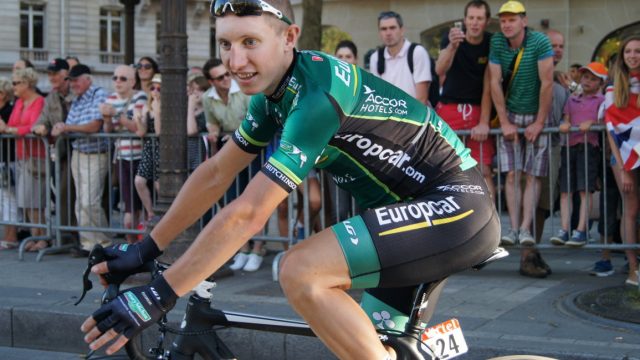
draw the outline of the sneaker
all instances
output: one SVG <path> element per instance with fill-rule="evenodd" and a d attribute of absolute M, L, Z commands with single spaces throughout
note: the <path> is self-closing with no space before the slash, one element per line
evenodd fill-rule
<path fill-rule="evenodd" d="M 595 263 L 590 275 L 601 277 L 611 276 L 614 272 L 614 270 L 610 260 L 600 260 Z"/>
<path fill-rule="evenodd" d="M 529 230 L 525 229 L 520 229 L 518 238 L 521 245 L 524 246 L 530 247 L 535 245 L 535 240 Z"/>
<path fill-rule="evenodd" d="M 243 268 L 244 271 L 251 272 L 257 271 L 260 267 L 263 261 L 263 257 L 257 254 L 253 253 L 252 253 L 248 255 L 248 260 Z"/>
<path fill-rule="evenodd" d="M 241 269 L 245 266 L 249 259 L 249 254 L 240 252 L 235 255 L 233 264 L 229 266 L 230 269 L 235 271 Z"/>
<path fill-rule="evenodd" d="M 547 277 L 547 271 L 543 268 L 536 265 L 536 257 L 537 257 L 535 253 L 529 253 L 521 263 L 519 271 L 521 275 L 529 277 L 538 278 L 543 278 Z"/>
<path fill-rule="evenodd" d="M 512 246 L 516 244 L 518 240 L 518 234 L 515 230 L 511 229 L 507 234 L 502 235 L 500 245 L 505 246 Z"/>
<path fill-rule="evenodd" d="M 634 286 L 638 287 L 640 284 L 640 274 L 638 270 L 634 271 L 633 275 L 625 280 L 625 284 L 627 285 Z"/>
<path fill-rule="evenodd" d="M 559 229 L 556 235 L 552 236 L 549 240 L 551 244 L 559 246 L 565 245 L 568 240 L 569 240 L 569 236 L 568 232 L 563 229 Z"/>
<path fill-rule="evenodd" d="M 567 246 L 580 247 L 585 245 L 587 241 L 586 236 L 586 232 L 578 231 L 579 230 L 574 230 L 571 237 L 566 243 Z"/>

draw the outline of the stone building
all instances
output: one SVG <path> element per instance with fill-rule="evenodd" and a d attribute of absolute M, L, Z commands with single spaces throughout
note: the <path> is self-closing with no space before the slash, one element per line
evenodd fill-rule
<path fill-rule="evenodd" d="M 45 69 L 48 60 L 69 55 L 77 56 L 94 70 L 100 83 L 110 87 L 109 76 L 115 65 L 124 62 L 124 6 L 117 0 L 0 0 L 0 77 L 9 75 L 12 63 L 20 57 L 31 59 L 38 69 Z M 566 35 L 565 59 L 559 69 L 565 69 L 573 62 L 586 63 L 599 55 L 603 60 L 624 34 L 640 32 L 640 0 L 522 0 L 528 11 L 529 25 L 539 30 L 549 27 L 559 30 Z M 323 24 L 337 28 L 349 34 L 359 47 L 362 54 L 378 45 L 377 16 L 382 10 L 393 10 L 404 16 L 407 37 L 412 41 L 423 42 L 436 57 L 439 39 L 455 21 L 460 20 L 466 0 L 324 0 Z M 215 26 L 208 12 L 209 0 L 185 0 L 187 4 L 188 62 L 189 66 L 200 66 L 216 52 L 214 38 Z M 135 11 L 135 58 L 146 55 L 157 56 L 159 43 L 161 0 L 141 0 Z M 302 0 L 293 0 L 297 21 L 302 22 Z M 488 0 L 494 14 L 503 1 Z M 46 89 L 46 78 L 42 76 L 40 85 Z M 494 15 L 493 30 L 497 30 L 497 19 Z"/>

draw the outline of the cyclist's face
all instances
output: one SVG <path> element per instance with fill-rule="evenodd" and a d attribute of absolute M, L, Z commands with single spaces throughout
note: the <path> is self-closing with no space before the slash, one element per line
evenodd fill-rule
<path fill-rule="evenodd" d="M 244 93 L 250 95 L 263 92 L 268 95 L 272 94 L 289 67 L 293 57 L 293 51 L 300 29 L 297 25 L 292 25 L 281 31 L 280 24 L 274 25 L 268 15 L 239 17 L 234 15 L 227 15 L 216 19 L 216 39 L 220 48 L 220 55 L 224 65 L 229 71 Z"/>

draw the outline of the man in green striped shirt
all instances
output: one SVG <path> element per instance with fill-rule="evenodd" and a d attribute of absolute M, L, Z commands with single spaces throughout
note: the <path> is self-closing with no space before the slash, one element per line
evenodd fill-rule
<path fill-rule="evenodd" d="M 525 7 L 519 1 L 507 1 L 500 9 L 499 14 L 501 33 L 494 34 L 491 41 L 489 61 L 491 80 L 491 93 L 498 114 L 503 135 L 499 140 L 498 156 L 501 172 L 507 172 L 505 192 L 511 225 L 511 230 L 503 235 L 501 239 L 504 245 L 513 245 L 519 241 L 522 245 L 529 246 L 536 244 L 530 230 L 534 211 L 537 205 L 541 184 L 540 178 L 548 175 L 548 137 L 539 136 L 544 127 L 551 101 L 553 77 L 553 51 L 550 41 L 544 34 L 528 29 Z M 523 170 L 527 175 L 524 194 L 519 190 L 520 176 Z M 523 48 L 522 58 L 513 72 L 516 57 Z M 512 78 L 504 90 L 501 82 Z M 524 128 L 524 138 L 517 132 Z"/>

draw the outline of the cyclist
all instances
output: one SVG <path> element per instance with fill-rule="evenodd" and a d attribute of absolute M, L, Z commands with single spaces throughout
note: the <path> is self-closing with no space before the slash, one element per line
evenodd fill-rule
<path fill-rule="evenodd" d="M 128 273 L 145 261 L 153 259 L 181 232 L 222 196 L 236 174 L 248 165 L 281 127 L 282 143 L 238 198 L 219 212 L 200 233 L 187 251 L 164 274 L 147 285 L 124 291 L 117 299 L 103 306 L 82 324 L 86 340 L 94 350 L 114 340 L 106 351 L 111 354 L 173 307 L 177 298 L 184 295 L 228 260 L 247 240 L 261 228 L 279 204 L 314 167 L 329 171 L 338 185 L 353 194 L 364 212 L 322 231 L 290 249 L 282 261 L 280 279 L 285 294 L 295 310 L 307 321 L 315 333 L 339 358 L 390 359 L 395 355 L 381 345 L 371 320 L 385 309 L 393 316 L 376 325 L 403 329 L 411 308 L 410 299 L 417 284 L 438 279 L 468 268 L 489 257 L 499 243 L 499 221 L 484 180 L 469 152 L 441 118 L 407 94 L 355 66 L 321 53 L 295 50 L 301 27 L 289 21 L 293 14 L 289 0 L 215 0 L 211 10 L 216 17 L 216 37 L 224 63 L 244 93 L 253 95 L 245 120 L 229 143 L 191 175 L 166 214 L 145 240 L 138 244 L 107 249 L 116 259 L 94 266 L 95 273 Z M 344 291 L 349 288 L 376 288 L 363 294 L 362 308 Z"/>

